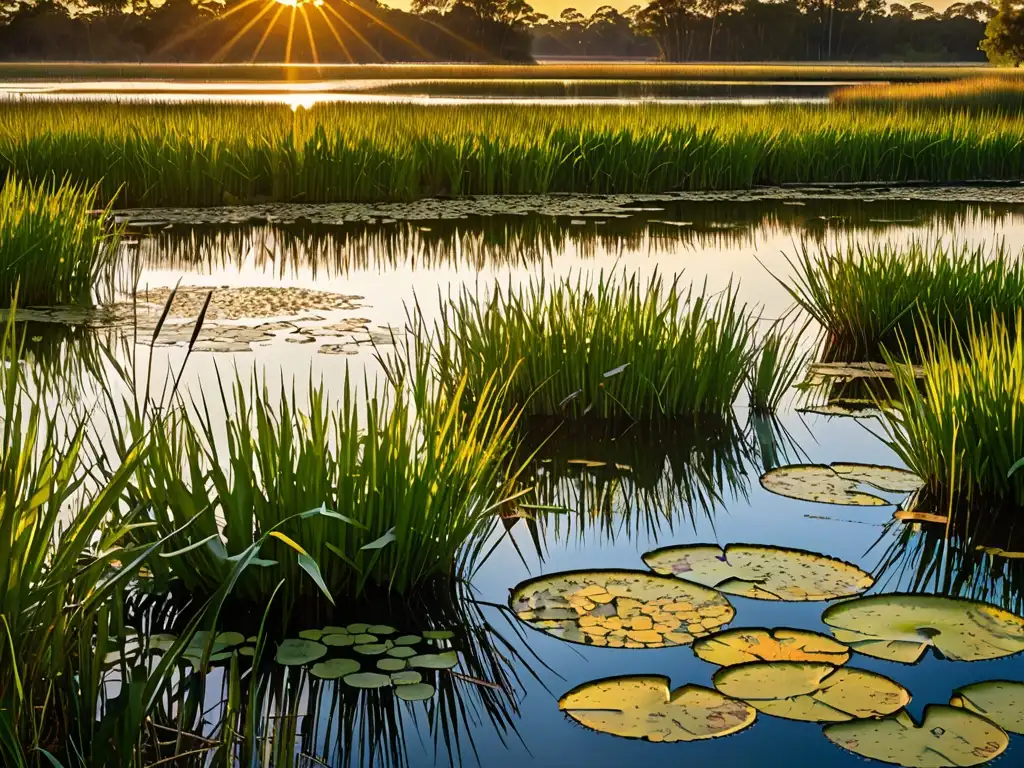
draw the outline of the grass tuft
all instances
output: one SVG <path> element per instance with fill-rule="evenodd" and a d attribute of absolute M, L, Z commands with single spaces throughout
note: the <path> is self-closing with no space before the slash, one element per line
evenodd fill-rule
<path fill-rule="evenodd" d="M 835 90 L 831 98 L 834 103 L 848 106 L 867 107 L 889 110 L 900 109 L 926 109 L 950 112 L 967 110 L 974 111 L 989 111 L 1013 115 L 1020 114 L 1024 107 L 1024 81 L 1016 78 L 990 77 L 966 78 L 943 82 L 903 83 L 870 83 Z"/>

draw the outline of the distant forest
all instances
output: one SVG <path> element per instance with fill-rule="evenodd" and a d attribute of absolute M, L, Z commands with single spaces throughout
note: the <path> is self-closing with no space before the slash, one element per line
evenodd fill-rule
<path fill-rule="evenodd" d="M 0 0 L 0 59 L 13 60 L 293 62 L 468 61 L 529 62 L 534 56 L 659 58 L 671 61 L 784 61 L 789 60 L 968 61 L 985 59 L 978 47 L 993 9 L 985 2 L 957 3 L 940 13 L 924 3 L 888 4 L 882 0 L 741 0 L 658 0 L 621 11 L 605 5 L 588 17 L 569 7 L 556 19 L 536 12 L 525 0 L 414 0 L 411 13 L 393 9 L 372 0 L 165 0 Z"/>

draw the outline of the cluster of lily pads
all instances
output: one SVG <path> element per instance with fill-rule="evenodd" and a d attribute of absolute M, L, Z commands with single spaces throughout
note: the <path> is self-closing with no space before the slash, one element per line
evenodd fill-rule
<path fill-rule="evenodd" d="M 402 634 L 394 627 L 382 624 L 353 623 L 346 626 L 327 626 L 321 629 L 307 629 L 277 644 L 274 661 L 284 667 L 304 667 L 312 677 L 324 680 L 340 680 L 353 689 L 376 689 L 392 687 L 397 698 L 407 701 L 419 701 L 431 698 L 436 692 L 435 685 L 424 681 L 423 671 L 451 670 L 459 664 L 459 654 L 452 645 L 453 631 L 436 629 Z M 195 667 L 201 664 L 209 646 L 209 664 L 225 663 L 235 656 L 254 658 L 258 639 L 230 631 L 215 634 L 200 630 L 192 636 L 180 657 Z M 150 651 L 167 653 L 178 640 L 173 634 L 158 634 L 148 638 L 146 645 Z M 114 663 L 125 657 L 138 654 L 142 647 L 136 635 L 128 638 L 123 650 L 110 654 L 109 662 Z"/>
<path fill-rule="evenodd" d="M 751 726 L 759 714 L 821 724 L 826 739 L 861 756 L 906 766 L 979 765 L 1001 754 L 1009 744 L 1007 732 L 1024 733 L 1024 682 L 986 681 L 955 690 L 948 704 L 929 704 L 919 724 L 907 712 L 911 692 L 889 677 L 848 665 L 854 653 L 894 662 L 916 664 L 929 649 L 951 662 L 1001 658 L 1024 651 L 1024 618 L 985 603 L 932 595 L 896 594 L 862 595 L 875 584 L 870 574 L 849 563 L 820 554 L 793 549 L 745 544 L 701 544 L 662 548 L 642 555 L 651 571 L 601 570 L 556 573 L 524 582 L 512 591 L 510 603 L 517 616 L 531 627 L 570 642 L 603 647 L 646 648 L 691 645 L 697 657 L 719 666 L 710 687 L 688 684 L 671 691 L 669 678 L 659 675 L 633 675 L 601 679 L 580 685 L 559 699 L 560 710 L 587 728 L 619 736 L 659 742 L 693 741 L 730 735 Z M 910 491 L 910 479 L 894 469 L 836 465 L 780 474 L 761 482 L 790 495 L 812 493 L 800 483 L 815 477 L 814 501 L 854 496 L 863 482 L 889 492 Z M 773 601 L 839 601 L 825 609 L 822 619 L 833 635 L 788 628 L 726 628 L 736 615 L 728 595 Z M 883 499 L 861 498 L 856 503 L 875 505 Z"/>

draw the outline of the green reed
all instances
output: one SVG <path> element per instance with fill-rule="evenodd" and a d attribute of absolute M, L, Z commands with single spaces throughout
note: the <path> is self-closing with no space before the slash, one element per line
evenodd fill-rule
<path fill-rule="evenodd" d="M 105 213 L 94 212 L 96 189 L 79 188 L 68 183 L 54 185 L 41 174 L 36 185 L 25 183 L 10 175 L 0 190 L 0 306 L 8 306 L 16 292 L 22 305 L 92 304 L 94 289 L 106 289 L 108 296 L 112 291 L 121 228 L 108 230 Z"/>
<path fill-rule="evenodd" d="M 891 243 L 853 244 L 809 250 L 806 246 L 790 261 L 795 275 L 780 280 L 798 304 L 824 331 L 828 358 L 832 360 L 880 360 L 883 348 L 894 351 L 905 341 L 912 358 L 919 357 L 913 343 L 917 328 L 925 324 L 943 337 L 966 333 L 972 322 L 988 318 L 994 313 L 1005 320 L 1013 317 L 1024 300 L 1024 265 L 1019 256 L 1010 254 L 1002 244 L 990 248 L 962 243 L 924 242 L 915 240 L 905 246 Z"/>
<path fill-rule="evenodd" d="M 839 104 L 886 109 L 924 108 L 946 112 L 965 110 L 987 110 L 1016 115 L 1024 109 L 1024 81 L 1011 77 L 988 76 L 966 78 L 943 82 L 905 83 L 880 83 L 864 84 L 840 89 L 833 93 L 832 101 Z"/>
<path fill-rule="evenodd" d="M 785 396 L 801 376 L 808 357 L 807 353 L 801 351 L 801 329 L 787 328 L 783 323 L 775 323 L 760 341 L 747 383 L 750 409 L 759 414 L 771 414 L 778 410 Z"/>
<path fill-rule="evenodd" d="M 167 542 L 168 556 L 153 568 L 178 578 L 192 593 L 209 594 L 216 590 L 241 553 L 269 533 L 257 559 L 241 577 L 235 595 L 260 601 L 284 577 L 286 594 L 295 595 L 316 585 L 328 595 L 357 595 L 372 584 L 401 592 L 471 571 L 484 537 L 496 518 L 493 511 L 514 478 L 503 466 L 503 458 L 516 448 L 512 438 L 517 416 L 504 411 L 504 389 L 494 378 L 479 391 L 475 408 L 464 412 L 460 388 L 430 397 L 424 377 L 383 392 L 353 384 L 346 374 L 329 402 L 321 386 L 309 385 L 303 406 L 295 391 L 272 395 L 265 382 L 222 384 L 219 398 L 198 400 L 190 417 L 183 409 L 150 425 L 148 459 L 138 468 L 132 488 L 133 499 L 147 507 L 156 525 L 145 537 L 165 537 L 195 517 L 194 523 Z M 142 422 L 134 417 L 127 433 L 142 433 Z"/>
<path fill-rule="evenodd" d="M 907 352 L 885 356 L 893 369 L 899 395 L 883 413 L 883 421 L 891 447 L 911 470 L 923 477 L 926 495 L 951 508 L 965 503 L 970 510 L 976 507 L 987 514 L 1009 508 L 1018 514 L 1024 503 L 1024 473 L 1014 471 L 1024 453 L 1024 330 L 1020 308 L 1011 319 L 991 314 L 985 323 L 971 323 L 962 339 L 948 340 L 927 327 L 918 338 L 923 352 L 923 379 L 917 379 L 910 368 L 896 364 Z M 943 513 L 946 509 L 928 510 Z"/>
<path fill-rule="evenodd" d="M 620 416 L 639 419 L 673 416 L 721 415 L 730 411 L 748 375 L 755 318 L 730 285 L 720 296 L 680 286 L 677 278 L 668 284 L 657 274 L 644 284 L 635 276 L 608 276 L 603 273 L 595 279 L 581 275 L 552 282 L 539 278 L 522 287 L 496 285 L 488 297 L 466 290 L 442 306 L 432 343 L 436 374 L 451 390 L 465 378 L 471 400 L 483 393 L 494 375 L 509 382 L 509 398 L 530 414 L 607 417 Z M 415 337 L 425 337 L 421 322 L 414 322 Z"/>
<path fill-rule="evenodd" d="M 283 105 L 18 104 L 7 105 L 0 129 L 0 171 L 36 181 L 65 174 L 80 184 L 99 184 L 100 195 L 130 206 L 206 206 L 249 201 L 323 202 L 405 200 L 438 195 L 577 193 L 631 193 L 744 188 L 764 184 L 927 180 L 935 182 L 1018 178 L 1024 168 L 1024 126 L 1009 117 L 958 114 L 938 122 L 931 114 L 798 105 L 734 106 L 615 105 L 599 106 L 334 104 L 294 111 Z"/>

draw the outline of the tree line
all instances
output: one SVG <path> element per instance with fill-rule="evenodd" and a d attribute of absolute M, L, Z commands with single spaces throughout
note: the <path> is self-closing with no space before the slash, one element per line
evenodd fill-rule
<path fill-rule="evenodd" d="M 639 57 L 677 61 L 893 60 L 914 61 L 980 61 L 986 54 L 978 48 L 987 26 L 1002 35 L 999 45 L 986 42 L 990 57 L 1016 64 L 998 51 L 1018 43 L 1024 55 L 1024 34 L 1018 34 L 1013 20 L 1022 14 L 1005 0 L 998 13 L 986 2 L 957 2 L 941 13 L 921 1 L 908 5 L 877 0 L 658 0 L 621 11 L 606 5 L 588 16 L 568 7 L 556 19 L 536 12 L 526 0 L 414 0 L 409 12 L 388 7 L 375 0 L 310 0 L 294 6 L 268 0 L 0 0 L 0 59 L 223 62 L 530 61 L 533 56 L 601 57 Z"/>

